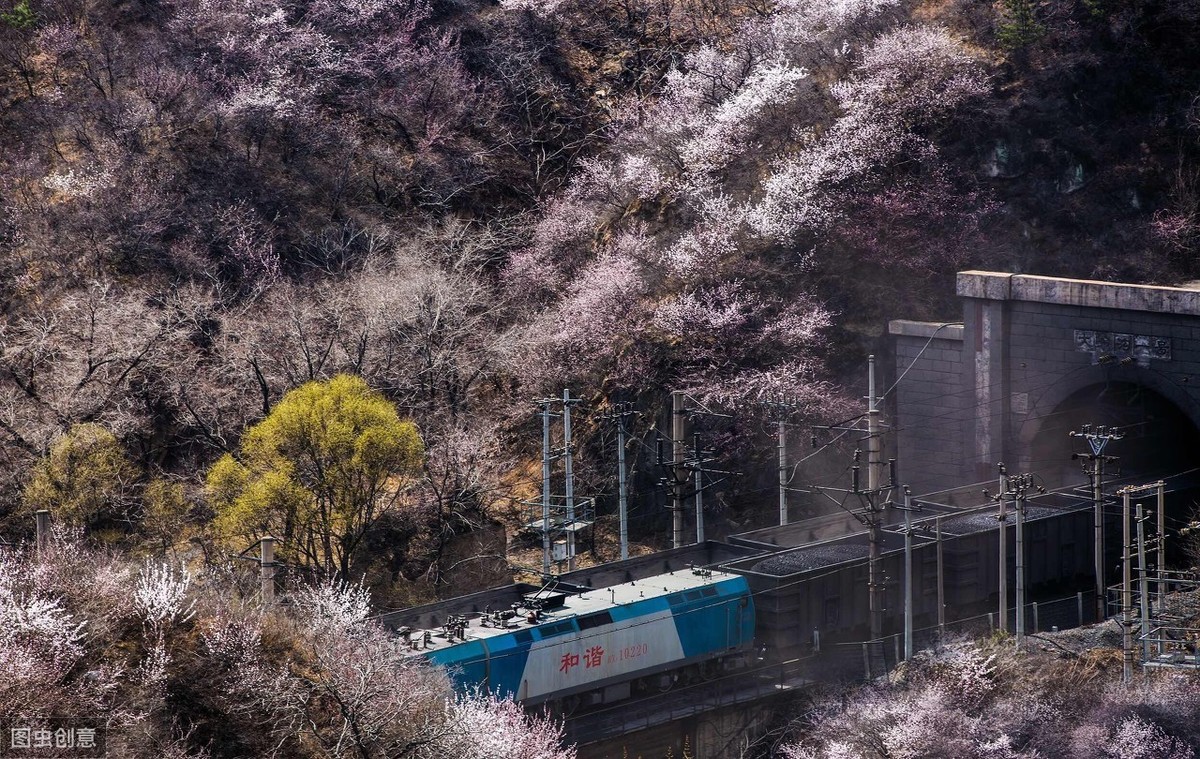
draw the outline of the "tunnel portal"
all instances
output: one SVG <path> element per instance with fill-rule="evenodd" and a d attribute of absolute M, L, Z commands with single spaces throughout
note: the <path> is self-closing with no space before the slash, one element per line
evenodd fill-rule
<path fill-rule="evenodd" d="M 1043 418 L 1026 420 L 1024 424 L 1037 424 L 1037 430 L 1031 442 L 1028 468 L 1039 473 L 1055 487 L 1074 483 L 1084 476 L 1084 460 L 1072 460 L 1072 454 L 1086 454 L 1091 451 L 1085 438 L 1070 435 L 1088 429 L 1115 435 L 1102 453 L 1116 458 L 1105 467 L 1112 480 L 1147 482 L 1163 478 L 1185 478 L 1197 465 L 1197 453 L 1200 449 L 1200 434 L 1187 416 L 1170 401 L 1150 388 L 1132 382 L 1112 382 L 1086 386 L 1076 391 L 1062 401 Z"/>
<path fill-rule="evenodd" d="M 929 493 L 969 483 L 995 481 L 999 461 L 1011 472 L 1034 472 L 1050 486 L 1087 485 L 1088 479 L 1071 454 L 1088 452 L 1087 441 L 1067 434 L 1087 424 L 1121 428 L 1126 437 L 1111 443 L 1105 453 L 1120 457 L 1112 476 L 1133 483 L 1171 476 L 1178 491 L 1191 487 L 1200 458 L 1200 289 L 1138 285 L 968 270 L 957 275 L 957 292 L 963 302 L 962 320 L 950 323 L 892 321 L 889 326 L 894 352 L 894 376 L 901 378 L 890 398 L 893 403 L 895 451 L 902 481 L 911 484 L 914 492 Z"/>

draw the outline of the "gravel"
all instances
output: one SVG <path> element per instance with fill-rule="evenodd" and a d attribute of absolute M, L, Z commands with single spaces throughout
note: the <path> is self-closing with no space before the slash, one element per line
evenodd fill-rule
<path fill-rule="evenodd" d="M 751 571 L 778 576 L 788 575 L 829 565 L 866 557 L 869 549 L 862 545 L 828 545 L 790 551 L 772 556 L 761 561 L 751 567 Z"/>
<path fill-rule="evenodd" d="M 947 519 L 942 522 L 943 532 L 962 535 L 991 530 L 995 530 L 998 526 L 998 512 L 990 512 Z M 1026 506 L 1026 522 L 1059 514 L 1060 510 L 1034 506 Z M 1011 509 L 1006 515 L 1006 524 L 1015 524 L 1015 515 Z"/>

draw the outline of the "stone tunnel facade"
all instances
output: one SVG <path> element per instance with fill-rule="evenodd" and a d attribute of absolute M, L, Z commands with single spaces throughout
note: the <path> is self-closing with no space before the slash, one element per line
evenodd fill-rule
<path fill-rule="evenodd" d="M 1163 397 L 1196 428 L 1200 428 L 1200 289 L 1138 285 L 968 270 L 957 276 L 957 293 L 963 300 L 963 317 L 960 323 L 943 324 L 900 320 L 889 323 L 898 384 L 890 399 L 900 479 L 920 494 L 995 478 L 997 462 L 1005 462 L 1011 473 L 1049 464 L 1033 459 L 1033 443 L 1065 401 L 1086 388 L 1117 384 L 1145 388 Z"/>

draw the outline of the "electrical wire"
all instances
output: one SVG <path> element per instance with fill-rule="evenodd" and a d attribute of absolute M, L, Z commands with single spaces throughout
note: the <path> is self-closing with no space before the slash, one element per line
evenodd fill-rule
<path fill-rule="evenodd" d="M 869 562 L 869 558 L 863 557 L 846 561 L 833 565 L 825 572 L 776 585 L 770 589 L 750 590 L 746 595 L 753 599 L 808 583 L 827 578 Z M 729 604 L 737 598 L 742 598 L 742 593 L 734 597 L 726 597 L 714 599 L 709 603 L 684 611 L 672 613 L 671 617 L 635 621 L 631 624 L 623 625 L 618 629 L 624 630 L 633 629 L 647 625 L 672 621 L 690 614 L 708 611 L 722 605 Z M 570 639 L 570 643 L 583 643 L 590 639 L 612 632 L 600 630 L 596 632 L 581 633 L 579 637 Z M 528 656 L 528 650 L 508 652 L 494 656 L 489 655 L 487 661 L 499 661 L 510 656 Z M 939 515 L 933 518 L 945 518 L 951 516 L 965 516 L 977 510 L 987 508 L 990 504 L 984 504 L 979 507 L 964 510 L 956 514 Z M 1164 481 L 1200 471 L 1200 467 L 1195 467 L 1160 478 Z M 396 616 L 404 612 L 391 612 L 373 617 L 379 622 L 386 616 Z M 948 536 L 949 540 L 980 533 L 964 533 L 966 534 Z M 698 567 L 697 568 L 719 567 L 720 562 Z M 639 581 L 652 585 L 653 576 Z M 1072 513 L 1066 507 L 1062 507 L 1060 514 Z M 775 553 L 776 555 L 795 549 L 783 549 Z M 596 588 L 586 592 L 599 592 L 605 588 Z M 734 574 L 718 569 L 714 569 L 725 575 Z M 1063 493 L 1061 488 L 1051 493 Z M 929 521 L 930 517 L 924 517 L 921 521 Z M 736 573 L 736 577 L 746 577 Z M 797 545 L 796 550 L 804 547 Z M 988 530 L 980 532 L 991 532 Z M 751 559 L 756 557 L 745 557 Z"/>
<path fill-rule="evenodd" d="M 906 369 L 901 374 L 891 386 L 881 395 L 877 398 L 877 402 L 885 399 L 889 393 L 896 388 L 921 357 L 925 351 L 937 337 L 937 333 L 943 329 L 950 326 L 963 326 L 964 322 L 959 321 L 957 322 L 948 322 L 940 324 L 933 332 Z"/>
<path fill-rule="evenodd" d="M 764 590 L 755 591 L 751 589 L 747 593 L 717 598 L 694 608 L 676 612 L 672 610 L 671 617 L 662 617 L 650 619 L 640 619 L 626 620 L 631 624 L 621 624 L 618 629 L 622 631 L 639 628 L 647 625 L 660 624 L 685 617 L 690 614 L 710 611 L 715 608 L 729 604 L 743 597 L 755 598 L 772 591 Z M 774 591 L 817 580 L 837 574 L 850 567 L 842 566 L 822 574 L 777 586 L 771 590 Z M 563 642 L 578 643 L 585 643 L 589 640 L 615 631 L 597 628 L 597 631 L 578 631 L 579 635 Z M 529 649 L 507 652 L 493 656 L 489 654 L 487 659 L 489 662 L 501 660 L 505 658 L 519 656 L 527 656 Z M 745 579 L 744 575 L 739 575 L 718 570 L 714 570 L 730 576 L 716 582 L 727 582 L 734 578 Z M 389 612 L 371 618 L 385 625 L 383 617 L 400 615 L 402 612 Z M 634 582 L 640 582 L 649 586 L 653 585 L 654 575 Z M 602 592 L 605 588 L 588 589 L 587 593 Z M 850 560 L 855 564 L 862 561 L 862 559 Z M 546 620 L 545 624 L 552 624 L 555 620 Z M 412 630 L 413 635 L 424 630 Z M 575 614 L 566 618 L 573 618 L 581 615 Z M 695 568 L 705 568 L 710 565 L 703 565 Z M 682 589 L 677 592 L 684 592 L 688 589 Z M 423 651 L 414 651 L 414 653 L 423 653 Z"/>
<path fill-rule="evenodd" d="M 994 405 L 995 401 L 990 399 L 970 406 L 957 407 L 930 417 L 925 417 L 920 420 L 921 426 L 926 426 L 929 422 L 956 417 L 953 421 L 960 421 L 966 417 L 978 418 L 979 414 L 970 412 Z M 793 482 L 800 465 L 823 452 L 854 430 L 865 434 L 867 430 L 856 430 L 852 428 L 845 430 L 815 451 L 803 457 L 794 463 L 786 484 Z M 931 336 L 918 354 L 897 380 L 876 400 L 881 400 L 894 390 L 935 338 Z M 1084 367 L 1077 367 L 1065 374 L 1043 384 L 1030 387 L 1029 391 L 1043 390 L 1060 384 L 1065 377 L 1081 369 L 1091 368 L 1091 365 Z M 942 399 L 954 398 L 991 388 L 994 382 L 976 387 L 940 395 Z M 1022 424 L 1032 421 L 1037 421 L 1072 412 L 1067 410 L 1037 415 L 1027 415 Z M 911 429 L 913 425 L 896 425 L 879 434 L 887 434 Z M 838 427 L 861 420 L 867 414 L 863 413 L 829 427 Z M 744 491 L 746 495 L 776 490 L 776 485 Z M 965 461 L 985 460 L 991 458 L 990 454 L 979 454 Z M 988 418 L 1004 415 L 1006 411 L 1001 409 L 992 411 L 988 414 Z M 948 322 L 938 328 L 958 325 L 962 322 Z M 826 425 L 814 425 L 820 427 Z"/>
<path fill-rule="evenodd" d="M 971 405 L 953 408 L 932 416 L 922 418 L 919 423 L 922 427 L 939 420 L 961 421 L 967 418 L 978 418 L 980 409 L 998 404 L 990 399 Z M 794 462 L 783 486 L 793 492 L 799 492 L 797 488 L 788 488 L 795 480 L 801 465 L 824 452 L 854 431 L 867 432 L 851 428 L 847 428 L 812 452 Z M 942 329 L 952 326 L 961 326 L 963 322 L 944 322 L 937 327 L 901 374 L 877 400 L 883 400 L 897 388 L 918 362 Z M 1035 392 L 1056 386 L 1076 372 L 1094 368 L 1093 364 L 1076 367 L 1043 383 L 1028 387 L 1026 392 Z M 943 401 L 990 390 L 995 383 L 989 383 L 939 395 Z M 1028 415 L 1021 421 L 1022 425 L 1073 413 L 1072 408 L 1035 415 Z M 964 462 L 986 461 L 994 457 L 989 451 L 964 458 Z M 753 495 L 774 490 L 778 487 L 773 485 L 742 491 L 742 495 Z M 657 453 L 638 436 L 630 435 L 636 444 L 646 453 Z M 836 427 L 859 422 L 867 414 L 863 413 L 828 427 Z M 879 434 L 888 434 L 912 429 L 914 425 L 896 425 Z M 999 417 L 1007 413 L 1004 409 L 995 409 L 986 414 L 987 418 Z M 834 478 L 843 477 L 851 468 L 847 467 Z M 643 491 L 631 494 L 635 497 L 645 495 Z M 1128 424 L 1122 427 L 1137 426 L 1145 422 Z M 1151 371 L 1167 376 L 1161 372 L 1150 367 Z M 646 514 L 642 518 L 654 518 L 652 514 Z"/>

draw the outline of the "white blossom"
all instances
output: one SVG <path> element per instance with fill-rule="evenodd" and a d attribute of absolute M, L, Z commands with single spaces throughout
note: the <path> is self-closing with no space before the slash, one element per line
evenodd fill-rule
<path fill-rule="evenodd" d="M 147 625 L 154 629 L 161 629 L 170 624 L 187 621 L 194 615 L 195 600 L 187 597 L 193 578 L 185 566 L 176 571 L 171 565 L 146 559 L 134 587 L 134 606 Z"/>

